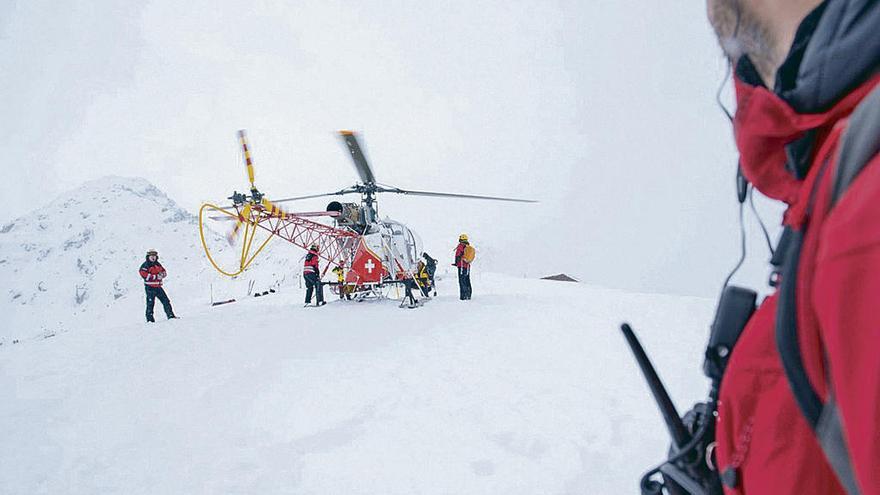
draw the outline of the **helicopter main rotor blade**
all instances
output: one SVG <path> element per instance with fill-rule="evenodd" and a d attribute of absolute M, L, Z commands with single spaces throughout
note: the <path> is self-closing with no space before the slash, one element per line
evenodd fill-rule
<path fill-rule="evenodd" d="M 367 184 L 375 184 L 375 177 L 370 166 L 365 157 L 360 146 L 357 136 L 354 132 L 346 130 L 338 131 L 344 141 L 352 158 L 353 163 L 362 183 Z"/>
<path fill-rule="evenodd" d="M 318 194 L 287 198 L 277 200 L 273 200 L 273 203 L 278 203 L 308 199 L 316 198 L 321 197 L 341 195 L 347 194 L 356 193 L 357 191 L 351 188 L 334 192 Z"/>
<path fill-rule="evenodd" d="M 251 189 L 255 189 L 254 180 L 254 171 L 252 159 L 250 155 L 246 133 L 244 129 L 238 131 L 238 135 L 243 154 L 243 156 Z"/>
<path fill-rule="evenodd" d="M 376 192 L 388 192 L 400 194 L 416 196 L 439 197 L 475 199 L 512 202 L 531 203 L 539 203 L 535 200 L 514 198 L 487 196 L 450 193 L 433 192 L 427 191 L 420 191 L 406 190 L 398 188 L 385 188 L 379 187 Z"/>

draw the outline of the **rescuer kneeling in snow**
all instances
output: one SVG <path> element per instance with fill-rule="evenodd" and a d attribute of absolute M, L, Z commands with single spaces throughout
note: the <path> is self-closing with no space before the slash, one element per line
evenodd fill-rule
<path fill-rule="evenodd" d="M 425 252 L 421 254 L 425 260 L 425 266 L 430 282 L 430 287 L 433 288 L 433 293 L 435 297 L 437 294 L 436 289 L 435 278 L 434 280 L 437 264 L 437 260 L 433 258 Z"/>
<path fill-rule="evenodd" d="M 306 292 L 305 305 L 311 304 L 312 292 L 316 291 L 316 306 L 322 306 L 326 303 L 323 297 L 323 290 L 320 278 L 319 265 L 318 246 L 313 244 L 305 258 L 303 273 L 307 288 Z"/>
<path fill-rule="evenodd" d="M 162 287 L 163 279 L 168 275 L 164 268 L 158 261 L 158 253 L 154 250 L 149 250 L 146 254 L 146 258 L 139 270 L 140 275 L 144 280 L 146 296 L 146 322 L 155 322 L 154 317 L 154 309 L 155 299 L 158 298 L 162 304 L 165 312 L 168 319 L 177 318 L 174 314 L 170 301 Z"/>
<path fill-rule="evenodd" d="M 427 270 L 426 264 L 420 260 L 417 265 L 417 268 L 415 278 L 423 296 L 428 297 L 431 289 L 431 282 L 429 274 Z"/>
<path fill-rule="evenodd" d="M 346 298 L 351 301 L 351 295 L 349 290 L 345 285 L 345 272 L 343 266 L 337 265 L 332 271 L 337 277 L 337 283 L 339 298 L 342 299 Z"/>

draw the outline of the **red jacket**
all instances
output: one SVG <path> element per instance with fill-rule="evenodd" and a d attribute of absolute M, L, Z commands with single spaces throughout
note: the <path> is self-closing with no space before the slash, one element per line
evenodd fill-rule
<path fill-rule="evenodd" d="M 805 233 L 797 269 L 795 309 L 799 344 L 804 366 L 811 383 L 824 402 L 829 399 L 829 382 L 838 407 L 853 468 L 862 495 L 880 495 L 880 318 L 875 308 L 880 302 L 880 154 L 875 154 L 832 209 L 829 203 L 841 136 L 855 107 L 880 81 L 877 76 L 841 96 L 821 112 L 797 113 L 787 101 L 765 88 L 736 81 L 738 106 L 734 127 L 744 175 L 764 194 L 789 204 L 783 223 Z M 824 456 L 815 433 L 796 404 L 776 345 L 775 322 L 778 297 L 776 293 L 765 300 L 748 323 L 733 352 L 721 384 L 717 422 L 717 464 L 720 473 L 733 469 L 736 482 L 724 488 L 726 494 L 845 494 Z M 806 178 L 798 179 L 786 169 L 786 146 L 804 136 L 807 131 L 816 133 Z"/>
<path fill-rule="evenodd" d="M 152 287 L 162 287 L 162 281 L 167 275 L 166 271 L 158 261 L 154 262 L 146 261 L 140 266 L 139 273 L 142 278 L 143 278 L 145 285 Z"/>
<path fill-rule="evenodd" d="M 311 273 L 318 275 L 320 274 L 319 267 L 319 257 L 317 252 L 310 250 L 305 259 L 303 271 L 304 275 Z"/>
<path fill-rule="evenodd" d="M 454 262 L 454 266 L 465 269 L 470 267 L 470 263 L 467 262 L 463 257 L 465 249 L 468 244 L 464 242 L 460 242 L 456 248 Z"/>

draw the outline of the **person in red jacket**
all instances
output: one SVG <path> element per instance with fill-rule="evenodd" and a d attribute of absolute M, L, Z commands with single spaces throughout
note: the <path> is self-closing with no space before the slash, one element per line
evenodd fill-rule
<path fill-rule="evenodd" d="M 170 301 L 163 288 L 163 281 L 167 274 L 164 268 L 158 261 L 158 253 L 154 250 L 150 250 L 146 252 L 145 260 L 140 267 L 139 273 L 143 280 L 146 294 L 146 322 L 155 322 L 154 317 L 154 309 L 155 299 L 159 299 L 163 306 L 165 312 L 168 319 L 176 318 L 173 311 Z"/>
<path fill-rule="evenodd" d="M 316 291 L 316 306 L 322 306 L 326 304 L 323 297 L 323 291 L 319 268 L 318 246 L 313 244 L 305 258 L 303 273 L 307 288 L 306 292 L 305 305 L 310 305 L 313 291 Z"/>
<path fill-rule="evenodd" d="M 716 462 L 726 494 L 880 494 L 880 317 L 875 309 L 880 299 L 880 135 L 880 22 L 880 2 L 869 0 L 778 0 L 770 2 L 739 0 L 708 0 L 708 17 L 734 69 L 737 107 L 733 122 L 742 173 L 762 194 L 788 204 L 783 222 L 794 247 L 786 250 L 780 290 L 765 299 L 750 319 L 732 353 L 721 383 L 716 426 Z M 855 177 L 845 175 L 854 162 L 859 171 Z"/>
<path fill-rule="evenodd" d="M 472 290 L 470 278 L 470 271 L 471 265 L 464 257 L 465 250 L 469 243 L 467 234 L 462 233 L 459 237 L 459 243 L 456 248 L 454 255 L 454 261 L 453 266 L 457 266 L 460 292 L 460 300 L 471 300 Z"/>

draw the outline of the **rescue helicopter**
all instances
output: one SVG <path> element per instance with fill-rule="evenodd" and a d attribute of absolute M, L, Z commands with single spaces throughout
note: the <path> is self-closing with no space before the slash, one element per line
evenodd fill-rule
<path fill-rule="evenodd" d="M 382 194 L 485 200 L 536 204 L 535 200 L 504 197 L 412 190 L 380 184 L 364 154 L 357 133 L 345 129 L 338 133 L 350 156 L 359 180 L 353 185 L 337 191 L 271 200 L 255 186 L 253 164 L 245 131 L 240 129 L 238 136 L 250 186 L 249 193 L 235 192 L 228 198 L 233 204 L 222 207 L 209 203 L 203 204 L 199 212 L 200 237 L 208 260 L 221 274 L 234 277 L 245 271 L 273 237 L 280 238 L 307 250 L 317 246 L 318 256 L 326 261 L 321 276 L 332 266 L 341 266 L 345 272 L 344 284 L 337 289 L 353 296 L 356 300 L 387 297 L 386 288 L 420 282 L 414 277 L 423 251 L 421 238 L 405 224 L 389 218 L 379 219 L 377 195 Z M 216 263 L 205 240 L 204 216 L 207 211 L 221 214 L 210 218 L 236 221 L 226 237 L 232 245 L 241 235 L 241 249 L 238 266 L 233 270 L 225 270 Z M 317 198 L 360 194 L 360 202 L 331 201 L 323 211 L 290 213 L 278 204 Z M 332 219 L 332 226 L 316 221 L 316 216 Z M 257 231 L 267 234 L 265 239 L 254 245 Z"/>

